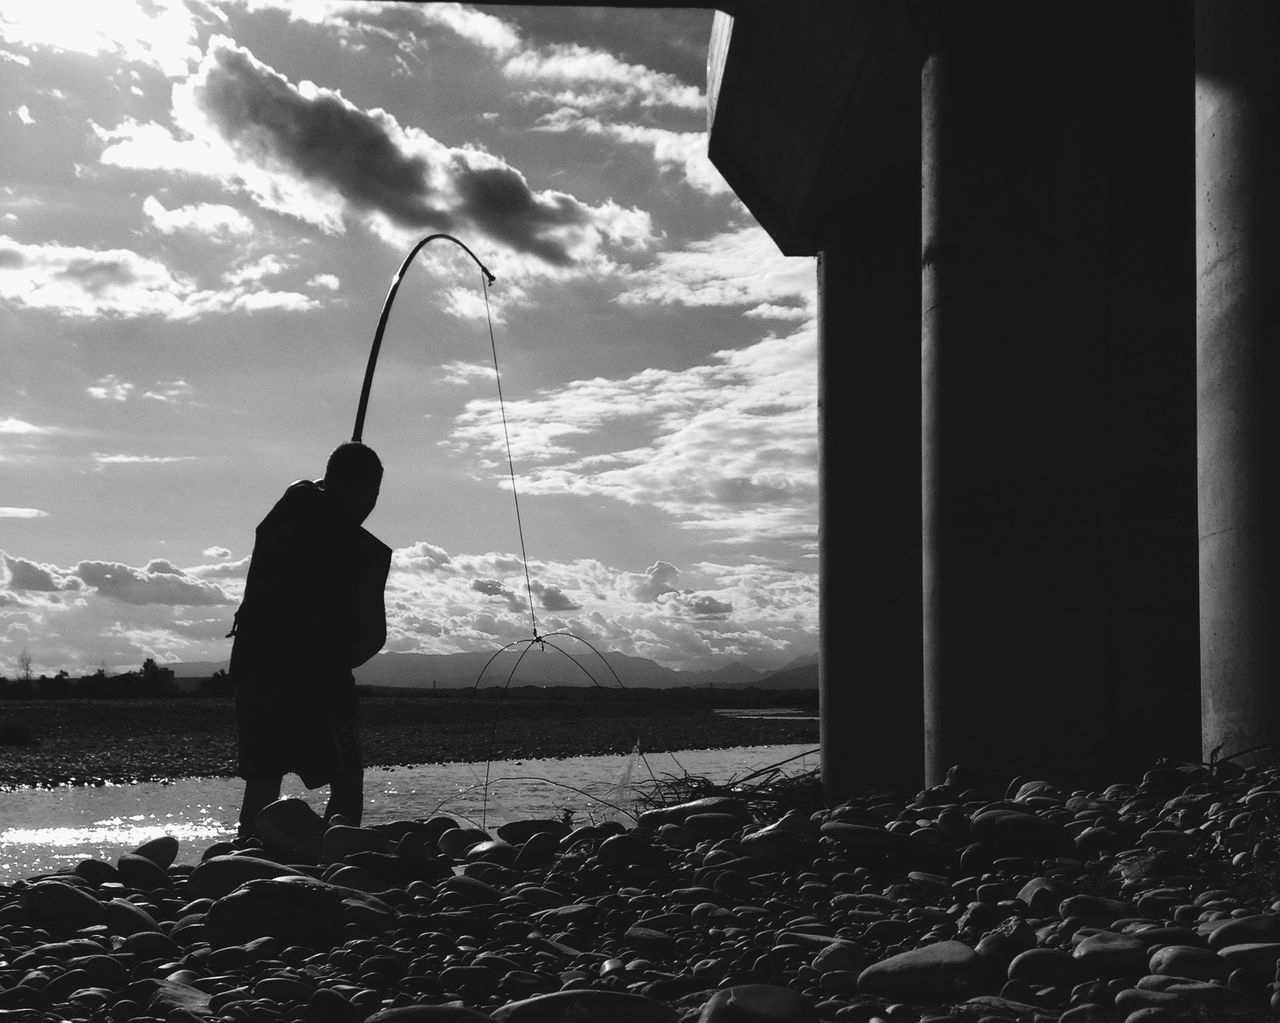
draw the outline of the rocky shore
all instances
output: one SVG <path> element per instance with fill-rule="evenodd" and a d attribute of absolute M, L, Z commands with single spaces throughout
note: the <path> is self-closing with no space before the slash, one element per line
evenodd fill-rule
<path fill-rule="evenodd" d="M 160 838 L 111 863 L 86 859 L 72 872 L 0 886 L 0 1021 L 391 1023 L 463 1021 L 658 1023 L 942 1023 L 946 1021 L 1098 1023 L 1279 1019 L 1280 905 L 1276 810 L 1280 803 L 1280 769 L 1248 769 L 1167 764 L 1101 791 L 1060 791 L 1047 781 L 1018 779 L 999 793 L 966 786 L 960 776 L 905 801 L 872 794 L 813 811 L 791 810 L 760 819 L 745 800 L 723 795 L 646 811 L 633 829 L 523 820 L 489 834 L 443 816 L 364 828 L 323 823 L 299 800 L 283 800 L 262 813 L 254 838 L 188 853 L 174 839 Z"/>
<path fill-rule="evenodd" d="M 440 698 L 366 697 L 361 700 L 361 738 L 366 766 L 375 767 L 629 752 L 638 737 L 645 752 L 817 742 L 817 721 L 733 719 L 665 696 L 659 691 L 650 699 L 611 700 L 589 691 L 570 699 L 539 698 L 469 699 L 466 694 Z M 31 733 L 31 744 L 0 746 L 0 787 L 80 785 L 235 775 L 236 737 L 233 700 L 225 697 L 110 700 L 9 700 L 0 702 L 0 720 L 19 722 Z"/>

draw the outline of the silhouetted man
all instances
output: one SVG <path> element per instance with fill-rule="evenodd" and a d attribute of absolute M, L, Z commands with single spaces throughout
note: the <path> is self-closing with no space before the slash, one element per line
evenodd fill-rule
<path fill-rule="evenodd" d="M 360 442 L 340 444 L 330 455 L 323 480 L 294 482 L 257 528 L 244 599 L 236 615 L 230 673 L 235 690 L 238 733 L 238 773 L 246 782 L 239 823 L 241 837 L 251 834 L 259 810 L 279 798 L 284 773 L 297 773 L 306 787 L 331 786 L 325 821 L 337 814 L 352 824 L 360 823 L 363 803 L 363 771 L 357 723 L 357 703 L 352 670 L 379 651 L 387 638 L 383 594 L 392 550 L 361 527 L 377 501 L 383 468 L 376 454 Z"/>

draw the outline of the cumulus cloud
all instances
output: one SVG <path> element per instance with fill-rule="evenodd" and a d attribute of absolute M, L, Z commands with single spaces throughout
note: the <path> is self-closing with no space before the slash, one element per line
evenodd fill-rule
<path fill-rule="evenodd" d="M 231 552 L 228 548 L 220 546 L 211 546 L 203 550 L 202 554 L 207 557 L 212 557 L 222 559 L 230 558 Z"/>
<path fill-rule="evenodd" d="M 0 518 L 29 519 L 48 517 L 48 512 L 37 508 L 6 506 L 0 506 Z"/>
<path fill-rule="evenodd" d="M 4 554 L 3 559 L 5 574 L 4 582 L 8 590 L 47 593 L 58 592 L 64 589 L 78 587 L 67 584 L 67 577 L 52 566 L 38 564 L 29 560 Z"/>
<path fill-rule="evenodd" d="M 477 233 L 527 261 L 507 265 L 503 280 L 590 263 L 609 245 L 631 251 L 646 248 L 655 238 L 648 214 L 607 200 L 593 206 L 561 191 L 534 188 L 521 172 L 490 152 L 470 146 L 449 147 L 416 128 L 404 127 L 386 110 L 359 108 L 340 93 L 308 81 L 294 83 L 224 36 L 213 36 L 198 71 L 174 92 L 175 131 L 160 124 L 125 121 L 111 130 L 96 126 L 104 164 L 142 169 L 179 171 L 213 178 L 245 193 L 262 208 L 301 220 L 329 233 L 342 233 L 349 222 L 361 222 L 397 243 L 428 230 Z"/>
<path fill-rule="evenodd" d="M 618 577 L 618 587 L 621 592 L 632 599 L 641 603 L 653 603 L 663 594 L 675 591 L 679 573 L 678 569 L 669 563 L 660 561 L 650 566 L 644 573 L 624 573 Z"/>
<path fill-rule="evenodd" d="M 226 605 L 232 601 L 219 586 L 204 582 L 163 561 L 153 561 L 141 569 L 115 562 L 83 561 L 76 566 L 75 575 L 86 585 L 92 587 L 99 595 L 128 604 L 156 604 L 190 606 Z"/>
<path fill-rule="evenodd" d="M 247 237 L 253 233 L 253 223 L 245 214 L 226 204 L 198 203 L 167 210 L 155 196 L 148 196 L 143 203 L 143 212 L 156 229 L 165 234 L 190 233 L 217 240 L 225 240 Z"/>
<path fill-rule="evenodd" d="M 175 272 L 160 261 L 127 249 L 94 249 L 56 244 L 24 244 L 0 235 L 0 298 L 25 308 L 49 311 L 73 319 L 160 317 L 172 320 L 193 320 L 210 313 L 253 312 L 268 309 L 306 310 L 316 306 L 316 299 L 297 293 L 248 290 L 244 285 L 217 290 L 202 289 L 193 278 Z"/>

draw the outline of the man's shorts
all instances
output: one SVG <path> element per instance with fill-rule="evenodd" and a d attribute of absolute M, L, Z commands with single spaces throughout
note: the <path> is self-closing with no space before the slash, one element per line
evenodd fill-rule
<path fill-rule="evenodd" d="M 345 679 L 307 689 L 285 689 L 270 685 L 257 685 L 252 678 L 236 682 L 236 714 L 238 733 L 238 775 L 246 780 L 269 779 L 292 773 L 298 775 L 309 790 L 361 771 L 363 767 L 358 732 L 358 702 L 350 675 Z"/>

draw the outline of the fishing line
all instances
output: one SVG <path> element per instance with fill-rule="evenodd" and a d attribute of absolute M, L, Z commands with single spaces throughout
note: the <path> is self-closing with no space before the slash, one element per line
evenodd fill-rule
<path fill-rule="evenodd" d="M 532 638 L 507 644 L 492 655 L 478 676 L 472 692 L 477 692 L 486 670 L 501 653 L 523 643 L 525 647 L 508 674 L 503 690 L 507 691 L 524 658 L 535 644 L 544 649 L 549 646 L 566 657 L 582 671 L 595 687 L 604 688 L 586 666 L 557 644 L 546 642 L 552 638 L 570 638 L 581 642 L 595 653 L 613 676 L 619 689 L 625 689 L 619 676 L 601 652 L 584 639 L 564 630 L 544 635 L 539 634 L 510 437 L 500 373 L 488 287 L 497 279 L 470 248 L 454 236 L 444 233 L 437 233 L 422 238 L 410 251 L 393 277 L 381 311 L 365 372 L 352 437 L 355 442 L 361 442 L 375 368 L 393 302 L 406 272 L 419 252 L 433 240 L 447 240 L 461 248 L 481 270 L 481 285 L 498 397 L 498 403 L 512 493 L 532 630 Z M 633 741 L 632 755 L 639 755 L 652 779 L 656 780 L 652 767 L 639 748 L 639 735 L 625 718 L 619 717 L 621 722 Z M 496 726 L 496 720 L 491 723 L 490 746 L 486 760 L 482 822 L 486 821 L 492 759 L 492 731 Z"/>

